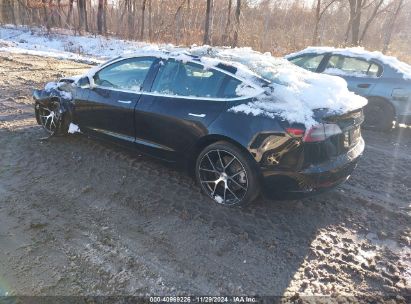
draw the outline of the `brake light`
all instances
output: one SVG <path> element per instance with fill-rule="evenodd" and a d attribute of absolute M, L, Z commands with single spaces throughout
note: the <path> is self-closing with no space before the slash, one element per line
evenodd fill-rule
<path fill-rule="evenodd" d="M 291 135 L 295 137 L 302 137 L 304 134 L 305 130 L 297 128 L 286 128 L 286 132 Z"/>
<path fill-rule="evenodd" d="M 335 124 L 320 124 L 314 126 L 309 129 L 308 129 L 303 138 L 304 143 L 305 142 L 316 142 L 323 141 L 332 136 L 337 135 L 342 133 L 342 132 L 339 126 Z"/>

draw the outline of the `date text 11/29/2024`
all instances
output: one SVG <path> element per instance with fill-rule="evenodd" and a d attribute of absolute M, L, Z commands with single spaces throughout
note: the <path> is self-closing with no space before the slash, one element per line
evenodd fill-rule
<path fill-rule="evenodd" d="M 154 296 L 149 298 L 149 303 L 258 303 L 259 301 L 258 297 L 242 296 L 157 296 L 159 297 Z"/>

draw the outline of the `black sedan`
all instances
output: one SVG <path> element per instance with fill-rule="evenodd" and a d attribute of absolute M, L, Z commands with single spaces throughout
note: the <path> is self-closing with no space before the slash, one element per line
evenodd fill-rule
<path fill-rule="evenodd" d="M 251 72 L 249 78 L 238 72 L 239 65 L 214 60 L 212 66 L 205 66 L 203 58 L 193 55 L 176 56 L 148 54 L 116 58 L 92 70 L 85 76 L 65 79 L 47 85 L 44 90 L 34 90 L 36 120 L 52 135 L 64 135 L 68 133 L 79 132 L 138 149 L 142 152 L 164 160 L 184 164 L 193 175 L 204 192 L 217 203 L 230 206 L 243 205 L 254 200 L 262 193 L 269 197 L 291 197 L 309 194 L 333 187 L 346 180 L 353 170 L 364 148 L 364 142 L 361 136 L 360 127 L 363 117 L 361 108 L 339 115 L 320 108 L 314 111 L 316 124 L 309 126 L 274 115 L 255 115 L 229 110 L 235 106 L 245 105 L 261 95 L 269 96 L 276 91 L 267 90 L 271 82 Z"/>

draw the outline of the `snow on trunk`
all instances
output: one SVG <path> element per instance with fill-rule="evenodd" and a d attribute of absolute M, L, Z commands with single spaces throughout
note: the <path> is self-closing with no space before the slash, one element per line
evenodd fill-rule
<path fill-rule="evenodd" d="M 366 99 L 349 91 L 345 80 L 339 77 L 329 75 L 313 73 L 296 66 L 284 59 L 272 57 L 270 53 L 263 54 L 248 48 L 237 48 L 233 49 L 221 48 L 198 47 L 191 50 L 197 56 L 210 56 L 213 60 L 203 57 L 201 61 L 210 66 L 214 61 L 215 65 L 221 61 L 236 67 L 238 76 L 250 82 L 257 82 L 256 75 L 270 82 L 266 87 L 266 93 L 259 96 L 247 104 L 242 104 L 232 107 L 229 111 L 240 112 L 252 115 L 261 115 L 272 117 L 279 116 L 290 122 L 301 123 L 308 127 L 318 123 L 314 118 L 314 109 L 329 108 L 330 113 L 341 114 L 362 108 L 368 103 Z M 238 91 L 245 91 L 240 87 Z"/>

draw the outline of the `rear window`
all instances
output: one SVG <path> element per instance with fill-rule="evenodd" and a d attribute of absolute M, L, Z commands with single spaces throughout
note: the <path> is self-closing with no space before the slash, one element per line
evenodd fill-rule
<path fill-rule="evenodd" d="M 378 64 L 371 62 L 358 58 L 347 57 L 338 55 L 334 55 L 330 57 L 330 58 L 324 73 L 335 75 L 345 76 L 364 77 L 377 77 L 381 76 L 382 68 Z"/>

